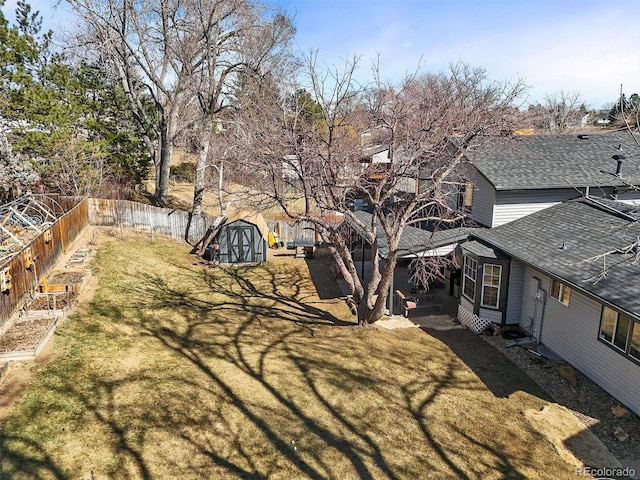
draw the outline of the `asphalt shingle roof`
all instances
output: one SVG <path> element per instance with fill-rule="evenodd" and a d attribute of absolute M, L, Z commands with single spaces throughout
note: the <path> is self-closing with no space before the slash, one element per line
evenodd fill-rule
<path fill-rule="evenodd" d="M 461 245 L 462 250 L 469 253 L 482 257 L 487 258 L 504 258 L 505 256 L 498 253 L 495 249 L 480 242 L 476 241 L 469 241 L 462 244 Z"/>
<path fill-rule="evenodd" d="M 469 233 L 478 229 L 473 227 L 458 227 L 434 232 L 411 226 L 406 226 L 399 243 L 399 257 L 415 254 L 418 254 L 441 247 L 459 242 L 466 239 Z M 383 258 L 388 258 L 389 251 L 387 241 L 384 233 L 378 228 L 377 237 L 377 241 L 380 254 Z M 367 226 L 371 224 L 372 215 L 365 211 L 357 211 L 352 214 Z M 358 230 L 360 235 L 363 236 L 358 226 L 352 222 L 347 217 L 347 221 L 350 225 Z"/>
<path fill-rule="evenodd" d="M 623 253 L 624 248 L 640 240 L 640 222 L 632 219 L 640 217 L 640 211 L 628 205 L 617 202 L 581 198 L 562 203 L 492 229 L 477 231 L 472 236 L 546 273 L 595 296 L 619 308 L 640 318 L 640 261 L 636 261 L 636 250 Z M 614 213 L 611 208 L 618 208 L 623 214 Z M 605 277 L 601 278 L 606 266 L 609 270 Z M 604 256 L 608 252 L 614 252 Z"/>
<path fill-rule="evenodd" d="M 615 154 L 623 154 L 625 158 L 621 178 L 635 184 L 640 184 L 640 149 L 628 132 L 610 133 L 590 134 L 584 140 L 575 134 L 537 135 L 487 139 L 478 149 L 467 151 L 467 157 L 471 162 L 494 186 L 498 190 L 517 190 L 596 186 L 616 186 L 624 184 L 612 174 L 616 172 L 617 162 L 611 157 Z M 616 150 L 621 145 L 622 151 Z M 640 140 L 640 136 L 636 136 L 636 140 Z"/>

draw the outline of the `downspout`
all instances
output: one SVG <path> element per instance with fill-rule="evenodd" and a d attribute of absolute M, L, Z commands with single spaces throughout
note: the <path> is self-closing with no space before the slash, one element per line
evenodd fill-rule
<path fill-rule="evenodd" d="M 541 342 L 543 330 L 543 326 L 546 309 L 546 299 L 547 295 L 545 291 L 541 289 L 538 290 L 542 292 L 542 295 L 540 299 L 536 299 L 536 302 L 541 304 L 541 312 L 540 325 L 539 330 L 537 336 L 537 344 L 540 344 Z M 536 310 L 538 306 L 536 303 Z"/>

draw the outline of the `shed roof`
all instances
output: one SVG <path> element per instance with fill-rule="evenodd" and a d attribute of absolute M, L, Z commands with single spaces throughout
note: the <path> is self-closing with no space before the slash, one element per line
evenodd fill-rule
<path fill-rule="evenodd" d="M 625 132 L 615 132 L 584 135 L 570 134 L 542 135 L 532 135 L 489 139 L 476 149 L 467 151 L 467 157 L 483 176 L 487 178 L 497 190 L 524 190 L 535 189 L 608 186 L 621 186 L 626 181 L 635 184 L 640 184 L 640 147 L 634 142 L 640 140 L 640 136 Z M 625 155 L 621 179 L 614 176 L 618 162 L 611 157 L 615 154 Z"/>
<path fill-rule="evenodd" d="M 610 200 L 579 198 L 556 205 L 492 229 L 480 230 L 473 233 L 473 237 L 545 273 L 594 296 L 611 305 L 640 318 L 640 262 L 637 255 L 640 250 L 628 248 L 640 240 L 640 222 L 634 219 L 640 218 L 638 210 L 631 206 Z"/>
<path fill-rule="evenodd" d="M 455 244 L 467 238 L 470 232 L 477 229 L 473 227 L 458 227 L 445 230 L 433 231 L 426 230 L 411 226 L 406 226 L 400 239 L 398 256 L 403 257 L 424 256 L 435 256 L 441 254 L 437 250 L 443 247 Z M 389 250 L 386 237 L 383 232 L 379 229 L 377 233 L 377 242 L 380 254 L 384 258 L 388 258 L 389 254 Z M 372 214 L 365 211 L 357 211 L 352 214 L 355 217 L 367 226 L 371 226 Z M 347 223 L 355 229 L 361 237 L 365 236 L 360 226 L 347 216 L 345 216 Z"/>
<path fill-rule="evenodd" d="M 230 211 L 227 215 L 227 219 L 223 226 L 238 221 L 243 221 L 255 225 L 260 232 L 263 239 L 268 239 L 269 228 L 262 214 L 242 209 L 238 210 Z"/>

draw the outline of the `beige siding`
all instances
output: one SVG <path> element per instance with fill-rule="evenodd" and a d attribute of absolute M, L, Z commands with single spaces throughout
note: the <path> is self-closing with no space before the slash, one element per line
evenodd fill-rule
<path fill-rule="evenodd" d="M 571 294 L 570 303 L 568 307 L 547 296 L 541 328 L 540 342 L 560 356 L 637 414 L 640 414 L 640 366 L 607 346 L 598 340 L 601 308 L 601 304 L 590 298 L 574 290 Z M 526 284 L 533 284 L 533 276 L 541 279 L 541 287 L 548 291 L 552 279 L 528 267 L 525 274 L 525 286 L 523 306 L 523 313 L 532 311 L 535 299 L 531 299 L 526 289 Z"/>

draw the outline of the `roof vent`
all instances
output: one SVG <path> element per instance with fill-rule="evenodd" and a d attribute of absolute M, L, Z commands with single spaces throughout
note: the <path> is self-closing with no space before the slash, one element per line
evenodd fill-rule
<path fill-rule="evenodd" d="M 621 154 L 615 154 L 611 157 L 615 160 L 616 160 L 617 164 L 615 175 L 619 178 L 622 172 L 622 169 L 625 158 L 625 156 Z"/>
<path fill-rule="evenodd" d="M 589 135 L 587 134 L 579 134 L 578 137 L 579 139 L 584 140 L 589 139 Z"/>

